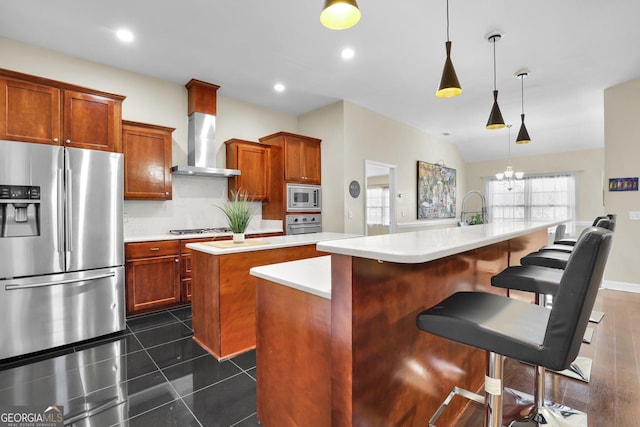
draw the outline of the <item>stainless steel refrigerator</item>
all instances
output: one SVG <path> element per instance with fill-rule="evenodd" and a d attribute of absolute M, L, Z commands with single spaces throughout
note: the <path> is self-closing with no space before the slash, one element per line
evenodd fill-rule
<path fill-rule="evenodd" d="M 0 336 L 0 360 L 76 342 L 119 331 L 125 328 L 123 241 L 123 154 L 99 151 L 0 140 L 0 322 L 2 329 Z"/>

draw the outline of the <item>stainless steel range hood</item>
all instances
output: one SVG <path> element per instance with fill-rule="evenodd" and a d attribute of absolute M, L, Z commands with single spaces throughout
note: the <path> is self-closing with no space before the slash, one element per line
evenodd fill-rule
<path fill-rule="evenodd" d="M 194 112 L 189 116 L 188 133 L 188 154 L 186 166 L 172 166 L 172 174 L 189 175 L 220 177 L 228 177 L 237 176 L 241 174 L 240 170 L 232 169 L 216 168 L 216 116 L 198 112 Z"/>
<path fill-rule="evenodd" d="M 180 165 L 172 166 L 172 174 L 217 177 L 228 177 L 239 176 L 241 172 L 235 169 L 218 168 L 216 161 L 216 97 L 215 92 L 218 86 L 192 79 L 186 86 L 189 91 L 188 153 L 186 166 Z"/>

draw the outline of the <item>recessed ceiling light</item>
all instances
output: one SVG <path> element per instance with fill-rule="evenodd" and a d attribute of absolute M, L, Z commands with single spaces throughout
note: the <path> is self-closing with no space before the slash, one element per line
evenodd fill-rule
<path fill-rule="evenodd" d="M 274 86 L 274 90 L 279 93 L 284 91 L 285 89 L 285 88 L 284 84 L 280 83 L 276 83 Z"/>
<path fill-rule="evenodd" d="M 445 136 L 449 136 L 452 135 L 448 132 L 442 132 L 441 135 Z"/>
<path fill-rule="evenodd" d="M 355 53 L 353 49 L 351 48 L 344 48 L 341 53 L 342 58 L 346 60 L 352 59 L 354 57 Z"/>
<path fill-rule="evenodd" d="M 120 41 L 127 43 L 133 42 L 134 38 L 134 37 L 133 33 L 129 30 L 125 29 L 120 29 L 116 31 L 116 35 Z"/>

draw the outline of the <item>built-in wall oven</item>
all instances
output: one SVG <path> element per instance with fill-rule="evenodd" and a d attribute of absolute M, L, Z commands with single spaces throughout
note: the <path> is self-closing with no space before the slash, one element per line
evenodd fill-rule
<path fill-rule="evenodd" d="M 287 183 L 286 188 L 287 212 L 321 212 L 321 187 L 317 185 L 291 184 Z"/>
<path fill-rule="evenodd" d="M 285 220 L 285 234 L 290 235 L 314 233 L 318 233 L 322 231 L 321 218 L 321 214 L 298 214 L 294 215 L 286 215 Z"/>

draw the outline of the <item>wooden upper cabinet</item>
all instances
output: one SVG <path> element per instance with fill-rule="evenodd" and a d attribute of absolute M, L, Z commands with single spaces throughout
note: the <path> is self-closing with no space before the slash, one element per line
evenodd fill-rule
<path fill-rule="evenodd" d="M 172 132 L 176 129 L 167 127 L 128 121 L 122 121 L 122 135 L 125 173 L 124 178 L 124 199 L 139 199 L 172 200 L 172 179 L 170 170 L 172 157 Z"/>
<path fill-rule="evenodd" d="M 61 136 L 61 91 L 53 87 L 17 80 L 0 77 L 0 139 L 49 144 L 59 144 Z"/>
<path fill-rule="evenodd" d="M 0 69 L 0 139 L 57 145 L 106 151 L 121 152 L 121 112 L 124 96 L 116 95 L 3 69 Z"/>
<path fill-rule="evenodd" d="M 321 184 L 321 158 L 320 139 L 284 132 L 280 132 L 275 134 L 260 138 L 260 142 L 266 144 L 281 147 L 284 153 L 284 181 L 291 182 L 310 184 Z"/>
<path fill-rule="evenodd" d="M 242 175 L 229 178 L 229 190 L 246 192 L 249 198 L 256 201 L 269 201 L 270 179 L 270 148 L 266 145 L 254 142 L 237 139 L 231 139 L 225 142 L 226 146 L 226 167 L 240 170 Z"/>
<path fill-rule="evenodd" d="M 122 151 L 121 140 L 121 101 L 93 94 L 69 90 L 65 90 L 63 109 L 64 125 L 63 129 L 65 146 L 71 147 L 120 152 Z"/>
<path fill-rule="evenodd" d="M 321 180 L 320 163 L 320 146 L 319 141 L 299 138 L 287 138 L 285 144 L 285 181 L 306 183 L 313 184 L 320 184 Z"/>

